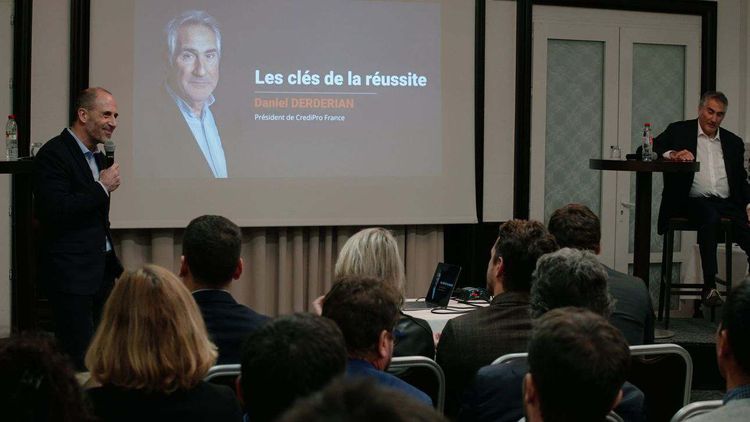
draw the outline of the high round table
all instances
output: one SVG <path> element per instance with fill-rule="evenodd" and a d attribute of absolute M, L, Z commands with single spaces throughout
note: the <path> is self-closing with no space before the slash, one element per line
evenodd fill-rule
<path fill-rule="evenodd" d="M 633 272 L 635 276 L 641 278 L 648 288 L 649 282 L 650 254 L 651 207 L 652 189 L 652 174 L 670 172 L 697 172 L 700 168 L 700 162 L 686 162 L 661 160 L 649 161 L 602 159 L 590 159 L 589 168 L 596 170 L 636 172 L 636 191 L 634 241 L 634 265 Z M 674 336 L 674 332 L 667 330 L 655 329 L 655 338 L 659 339 L 670 338 Z"/>
<path fill-rule="evenodd" d="M 651 210 L 652 186 L 652 174 L 668 172 L 697 172 L 700 168 L 700 162 L 687 162 L 660 160 L 649 161 L 602 159 L 590 159 L 589 164 L 590 169 L 599 170 L 636 172 L 636 191 L 634 241 L 634 266 L 633 271 L 634 275 L 642 279 L 648 287 L 649 282 L 650 250 Z"/>

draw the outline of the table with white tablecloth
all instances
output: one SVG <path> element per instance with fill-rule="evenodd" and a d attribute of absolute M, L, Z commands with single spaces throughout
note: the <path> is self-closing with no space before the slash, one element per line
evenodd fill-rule
<path fill-rule="evenodd" d="M 458 316 L 463 315 L 480 307 L 488 306 L 490 303 L 477 301 L 472 303 L 471 305 L 459 302 L 452 298 L 446 308 L 441 308 L 414 310 L 403 310 L 404 313 L 413 317 L 425 320 L 430 326 L 433 332 L 435 344 L 437 344 L 441 333 L 449 320 Z"/>

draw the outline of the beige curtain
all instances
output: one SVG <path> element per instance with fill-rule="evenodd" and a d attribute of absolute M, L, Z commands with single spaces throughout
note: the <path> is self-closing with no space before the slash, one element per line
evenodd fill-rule
<path fill-rule="evenodd" d="M 335 260 L 339 250 L 350 236 L 358 231 L 361 227 L 290 227 L 286 228 L 244 228 L 242 254 L 244 261 L 244 270 L 240 279 L 232 283 L 230 290 L 237 300 L 262 313 L 273 316 L 294 312 L 311 310 L 311 302 L 330 288 Z M 405 264 L 407 297 L 422 297 L 430 283 L 436 263 L 443 259 L 443 226 L 397 226 L 388 228 L 395 234 Z M 179 271 L 182 246 L 182 229 L 138 229 L 134 230 L 118 230 L 114 232 L 115 247 L 126 269 L 136 268 L 146 263 L 155 263 L 175 272 Z"/>

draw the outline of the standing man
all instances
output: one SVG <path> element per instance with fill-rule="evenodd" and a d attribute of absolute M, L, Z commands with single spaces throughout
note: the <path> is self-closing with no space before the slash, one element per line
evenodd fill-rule
<path fill-rule="evenodd" d="M 655 150 L 664 159 L 678 161 L 700 161 L 700 171 L 693 173 L 664 173 L 664 187 L 659 215 L 658 230 L 661 235 L 665 232 L 668 218 L 681 215 L 698 226 L 698 238 L 704 281 L 703 300 L 708 306 L 721 304 L 722 300 L 716 288 L 715 278 L 717 273 L 716 251 L 717 247 L 716 226 L 722 216 L 732 220 L 733 239 L 747 254 L 750 250 L 750 229 L 747 222 L 750 217 L 750 187 L 744 165 L 744 144 L 741 138 L 729 131 L 720 127 L 728 106 L 728 100 L 722 92 L 708 91 L 701 96 L 697 119 L 673 123 L 653 141 Z"/>
<path fill-rule="evenodd" d="M 43 146 L 35 158 L 35 190 L 36 212 L 42 227 L 42 239 L 40 243 L 40 281 L 47 289 L 55 321 L 57 337 L 62 347 L 73 359 L 78 369 L 84 369 L 83 357 L 100 317 L 102 309 L 115 280 L 124 270 L 114 252 L 109 226 L 109 215 L 110 194 L 120 186 L 119 164 L 106 168 L 104 156 L 98 150 L 98 145 L 109 139 L 117 125 L 117 105 L 111 93 L 99 87 L 82 90 L 76 101 L 76 114 L 71 126 Z"/>

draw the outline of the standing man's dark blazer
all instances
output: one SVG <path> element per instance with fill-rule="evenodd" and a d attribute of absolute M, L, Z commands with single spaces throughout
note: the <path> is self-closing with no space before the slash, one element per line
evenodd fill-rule
<path fill-rule="evenodd" d="M 744 168 L 744 144 L 741 138 L 729 131 L 720 127 L 719 134 L 729 187 L 730 195 L 728 199 L 743 210 L 750 201 L 750 187 L 747 181 L 747 174 Z M 664 177 L 664 187 L 659 214 L 658 227 L 659 234 L 665 233 L 667 221 L 670 217 L 681 215 L 680 210 L 684 208 L 694 179 L 694 173 L 690 172 L 663 173 Z M 671 150 L 677 151 L 687 149 L 696 157 L 698 126 L 697 119 L 671 123 L 664 132 L 654 139 L 654 149 L 661 158 L 665 152 Z M 706 163 L 701 172 L 707 169 Z M 697 157 L 699 162 L 703 157 Z"/>
<path fill-rule="evenodd" d="M 35 156 L 35 212 L 42 225 L 42 238 L 39 246 L 40 254 L 39 278 L 49 289 L 50 293 L 59 292 L 80 295 L 93 295 L 101 286 L 105 269 L 105 238 L 113 244 L 109 228 L 109 197 L 102 186 L 94 180 L 92 173 L 80 148 L 74 137 L 65 128 L 60 135 L 47 142 Z M 117 275 L 122 272 L 122 267 L 117 260 Z M 100 169 L 105 168 L 99 160 Z"/>
<path fill-rule="evenodd" d="M 462 392 L 470 383 L 479 368 L 492 363 L 496 358 L 509 353 L 526 352 L 532 326 L 529 308 L 529 292 L 504 292 L 494 297 L 491 303 L 488 307 L 478 309 L 467 314 L 448 321 L 440 337 L 437 349 L 436 361 L 445 372 L 446 384 L 446 415 L 455 416 Z"/>
<path fill-rule="evenodd" d="M 217 364 L 234 364 L 241 363 L 242 344 L 247 335 L 256 330 L 270 319 L 237 302 L 228 291 L 217 289 L 206 289 L 193 291 L 193 296 L 200 309 L 210 337 L 218 349 L 219 353 Z"/>

